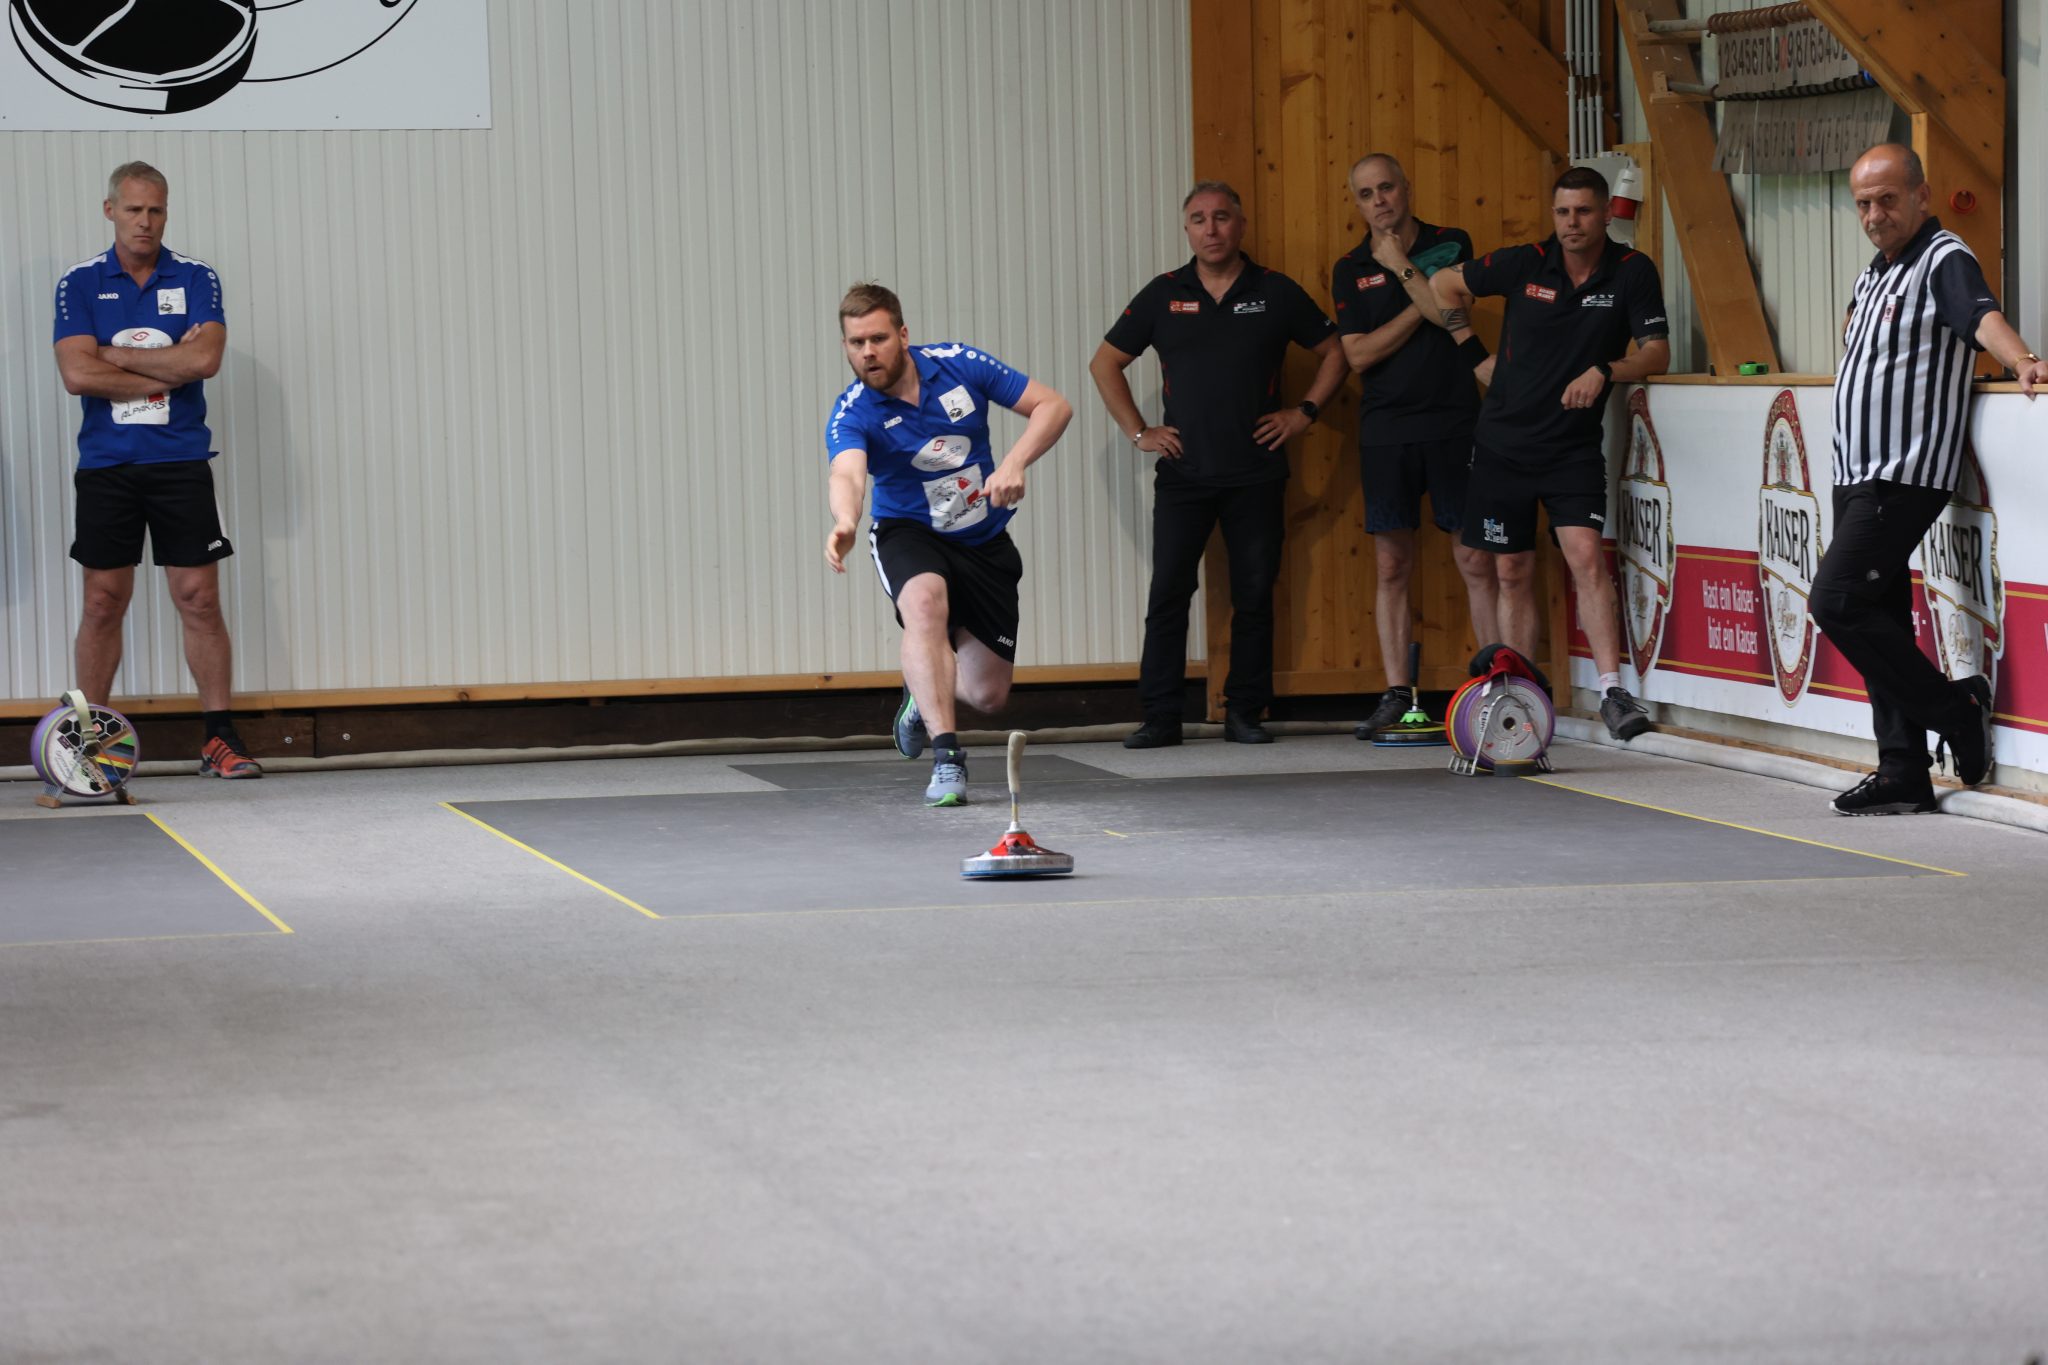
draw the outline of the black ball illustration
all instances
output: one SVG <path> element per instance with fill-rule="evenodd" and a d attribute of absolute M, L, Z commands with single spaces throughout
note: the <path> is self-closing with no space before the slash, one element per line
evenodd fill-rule
<path fill-rule="evenodd" d="M 17 45 L 44 77 L 85 102 L 136 113 L 178 113 L 208 105 L 234 87 L 246 72 L 256 46 L 255 0 L 28 0 L 10 0 L 10 22 Z"/>

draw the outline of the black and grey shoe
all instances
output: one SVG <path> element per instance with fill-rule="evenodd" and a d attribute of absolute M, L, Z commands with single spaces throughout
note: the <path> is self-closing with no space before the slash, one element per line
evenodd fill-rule
<path fill-rule="evenodd" d="M 916 759 L 924 752 L 929 740 L 928 732 L 910 689 L 906 686 L 892 725 L 893 741 L 899 753 L 906 759 Z"/>
<path fill-rule="evenodd" d="M 1399 723 L 1414 704 L 1411 689 L 1396 686 L 1384 690 L 1372 714 L 1354 728 L 1354 737 L 1364 742 L 1374 738 L 1380 730 Z"/>
<path fill-rule="evenodd" d="M 1613 738 L 1624 742 L 1632 740 L 1651 729 L 1652 723 L 1645 706 L 1624 688 L 1617 686 L 1609 688 L 1600 704 L 1600 715 Z"/>
<path fill-rule="evenodd" d="M 935 751 L 932 775 L 924 796 L 927 807 L 957 807 L 967 802 L 968 777 L 964 750 L 945 750 Z"/>
<path fill-rule="evenodd" d="M 1911 814 L 1934 812 L 1938 809 L 1931 782 L 1923 775 L 1917 780 L 1873 772 L 1855 787 L 1838 795 L 1831 804 L 1837 814 L 1848 816 Z"/>

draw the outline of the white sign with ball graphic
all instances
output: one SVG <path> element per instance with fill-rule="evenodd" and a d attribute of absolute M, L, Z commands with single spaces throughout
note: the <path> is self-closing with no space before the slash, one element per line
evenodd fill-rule
<path fill-rule="evenodd" d="M 87 130 L 158 126 L 207 130 L 351 129 L 489 127 L 486 0 L 181 0 L 177 4 L 124 0 L 5 0 L 13 44 L 0 46 L 0 130 Z"/>

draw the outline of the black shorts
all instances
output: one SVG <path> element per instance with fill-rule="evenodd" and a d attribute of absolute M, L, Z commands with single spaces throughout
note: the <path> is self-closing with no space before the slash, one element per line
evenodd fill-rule
<path fill-rule="evenodd" d="M 1435 525 L 1442 531 L 1454 533 L 1461 529 L 1473 445 L 1469 434 L 1457 438 L 1360 447 L 1361 482 L 1366 501 L 1364 529 L 1369 534 L 1420 529 L 1420 499 L 1427 492 Z"/>
<path fill-rule="evenodd" d="M 1597 449 L 1556 459 L 1538 470 L 1510 464 L 1483 446 L 1475 446 L 1466 498 L 1463 543 L 1469 547 L 1500 553 L 1531 552 L 1537 545 L 1538 503 L 1548 512 L 1551 528 L 1578 526 L 1604 529 L 1607 510 L 1607 472 L 1604 454 Z"/>
<path fill-rule="evenodd" d="M 884 519 L 870 527 L 871 551 L 885 590 L 893 601 L 902 585 L 918 574 L 933 573 L 948 585 L 949 633 L 966 630 L 1004 660 L 1014 662 L 1020 618 L 1018 588 L 1022 574 L 1022 559 L 1007 530 L 979 544 L 965 544 L 941 535 L 923 522 L 904 519 Z"/>
<path fill-rule="evenodd" d="M 75 471 L 75 538 L 69 556 L 88 569 L 107 570 L 132 567 L 141 562 L 145 531 L 158 567 L 193 567 L 215 562 L 234 553 L 221 527 L 209 459 L 168 462 L 129 464 Z"/>

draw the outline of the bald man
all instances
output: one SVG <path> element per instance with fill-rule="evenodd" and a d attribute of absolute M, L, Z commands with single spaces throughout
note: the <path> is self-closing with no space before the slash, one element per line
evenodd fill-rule
<path fill-rule="evenodd" d="M 1921 161 L 1910 148 L 1888 143 L 1871 148 L 1853 166 L 1849 181 L 1861 225 L 1877 252 L 1855 283 L 1834 394 L 1833 536 L 1814 578 L 1809 608 L 1816 624 L 1866 680 L 1879 754 L 1877 769 L 1832 803 L 1842 815 L 1906 814 L 1936 810 L 1925 734 L 1938 733 L 1959 781 L 1972 786 L 1986 779 L 1992 762 L 1992 688 L 1982 674 L 1951 681 L 1918 649 L 1912 622 L 1909 558 L 1949 501 L 1961 472 L 1971 403 L 1969 377 L 1976 351 L 1987 351 L 2014 373 L 2030 401 L 2048 368 L 2006 320 L 1970 248 L 1935 219 Z"/>

